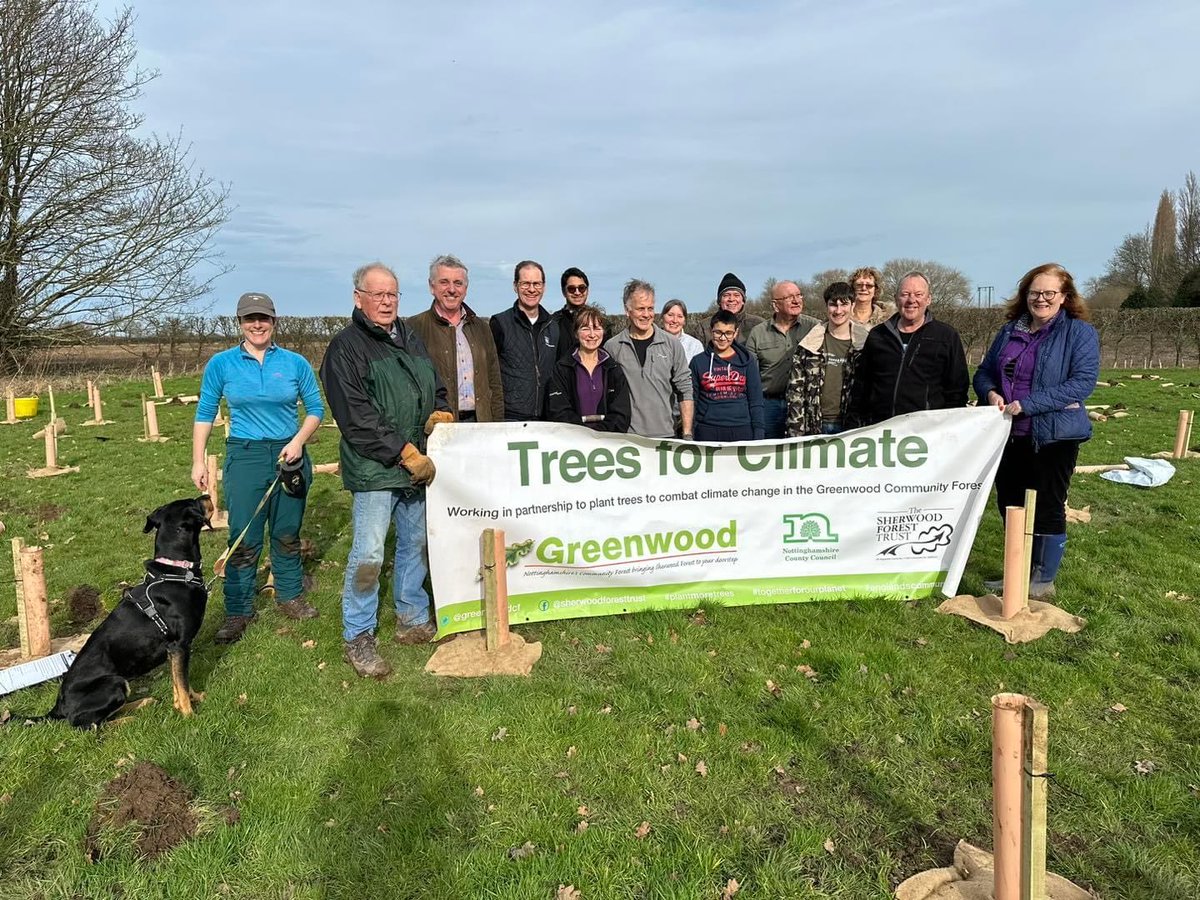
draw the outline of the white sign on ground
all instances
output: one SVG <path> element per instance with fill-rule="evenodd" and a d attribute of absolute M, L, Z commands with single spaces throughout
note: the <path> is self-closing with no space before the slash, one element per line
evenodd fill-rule
<path fill-rule="evenodd" d="M 1008 433 L 1011 421 L 992 407 L 914 413 L 836 436 L 719 445 L 595 433 L 580 426 L 546 423 L 439 424 L 428 445 L 438 473 L 426 496 L 429 551 L 439 636 L 483 628 L 478 546 L 481 530 L 494 527 L 507 533 L 509 620 L 514 623 L 711 604 L 738 605 L 870 597 L 913 598 L 956 592 Z"/>

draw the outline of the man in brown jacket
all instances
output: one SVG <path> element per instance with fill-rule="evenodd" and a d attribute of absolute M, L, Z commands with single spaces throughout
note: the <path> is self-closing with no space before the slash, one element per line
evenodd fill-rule
<path fill-rule="evenodd" d="M 454 255 L 440 255 L 431 262 L 429 270 L 429 286 L 433 300 L 430 309 L 408 319 L 408 323 L 423 341 L 438 373 L 446 387 L 449 402 L 458 422 L 504 421 L 504 403 L 498 356 L 491 330 L 487 321 L 478 317 L 465 303 L 469 282 L 467 266 Z"/>

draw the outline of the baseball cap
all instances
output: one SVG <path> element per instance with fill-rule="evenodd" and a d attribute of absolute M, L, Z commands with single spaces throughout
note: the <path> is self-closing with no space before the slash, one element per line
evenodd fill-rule
<path fill-rule="evenodd" d="M 256 292 L 243 293 L 239 299 L 236 310 L 236 314 L 239 318 L 250 314 L 264 314 L 273 318 L 277 317 L 274 304 L 271 298 L 264 293 Z"/>

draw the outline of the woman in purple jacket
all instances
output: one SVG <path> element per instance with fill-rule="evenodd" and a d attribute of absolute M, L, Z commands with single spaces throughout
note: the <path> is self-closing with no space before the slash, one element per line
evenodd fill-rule
<path fill-rule="evenodd" d="M 1081 443 L 1091 437 L 1091 424 L 1084 404 L 1095 388 L 1099 370 L 1099 341 L 1095 330 L 1086 320 L 1088 312 L 1069 272 L 1058 264 L 1050 263 L 1031 269 L 1022 279 L 1006 310 L 1007 318 L 974 376 L 974 389 L 981 402 L 994 406 L 1013 417 L 1011 432 L 995 480 L 998 507 L 1002 518 L 1006 507 L 1023 505 L 1025 489 L 1037 490 L 1030 592 L 1031 598 L 1054 594 L 1054 581 L 1065 551 L 1067 537 L 1065 511 L 1067 491 Z M 1002 582 L 984 582 L 991 589 L 1002 588 Z"/>

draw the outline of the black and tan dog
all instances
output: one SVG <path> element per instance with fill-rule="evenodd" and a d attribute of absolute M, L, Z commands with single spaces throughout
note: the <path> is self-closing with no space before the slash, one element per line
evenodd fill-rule
<path fill-rule="evenodd" d="M 170 660 L 175 709 L 185 716 L 192 715 L 192 702 L 203 698 L 190 689 L 188 673 L 191 644 L 204 619 L 208 594 L 202 576 L 199 535 L 214 510 L 209 496 L 170 502 L 153 511 L 148 517 L 143 532 L 156 530 L 154 558 L 145 562 L 146 574 L 143 583 L 126 589 L 118 605 L 89 637 L 63 678 L 56 704 L 44 719 L 64 719 L 73 726 L 85 728 L 101 724 L 123 709 L 129 693 L 128 680 L 145 674 Z"/>

